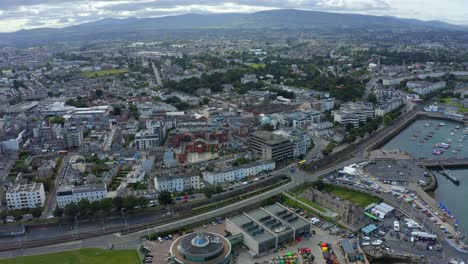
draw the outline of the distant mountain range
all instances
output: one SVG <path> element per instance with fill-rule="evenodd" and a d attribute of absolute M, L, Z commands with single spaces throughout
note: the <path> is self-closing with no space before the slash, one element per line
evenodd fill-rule
<path fill-rule="evenodd" d="M 438 21 L 422 21 L 414 19 L 406 19 L 384 16 L 376 16 L 349 14 L 344 14 L 286 9 L 281 9 L 245 14 L 190 14 L 152 18 L 103 19 L 93 22 L 57 29 L 45 28 L 19 31 L 11 33 L 0 33 L 0 45 L 42 44 L 67 41 L 106 40 L 115 39 L 136 38 L 147 33 L 152 35 L 158 32 L 172 30 L 198 30 L 221 29 L 289 29 L 322 30 L 352 30 L 359 29 L 380 31 L 387 30 L 459 30 L 468 31 L 467 27 L 453 25 Z"/>

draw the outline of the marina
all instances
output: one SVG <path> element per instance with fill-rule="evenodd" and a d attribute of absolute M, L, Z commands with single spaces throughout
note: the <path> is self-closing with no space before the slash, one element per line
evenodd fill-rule
<path fill-rule="evenodd" d="M 398 149 L 409 154 L 413 158 L 421 160 L 420 164 L 428 167 L 437 179 L 438 183 L 438 188 L 430 195 L 438 202 L 442 203 L 447 210 L 450 210 L 450 215 L 457 219 L 457 225 L 468 231 L 468 207 L 459 202 L 465 200 L 465 196 L 468 191 L 468 167 L 465 166 L 468 164 L 468 147 L 466 144 L 466 138 L 468 134 L 468 129 L 458 123 L 450 121 L 446 121 L 442 122 L 436 119 L 419 119 L 412 124 L 398 135 L 385 144 L 383 148 L 387 150 Z M 415 144 L 413 138 L 417 139 L 418 144 Z"/>

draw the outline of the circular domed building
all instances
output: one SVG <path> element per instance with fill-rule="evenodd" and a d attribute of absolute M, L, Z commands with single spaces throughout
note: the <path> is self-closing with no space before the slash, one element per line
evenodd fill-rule
<path fill-rule="evenodd" d="M 181 264 L 193 264 L 197 263 L 212 264 L 228 264 L 231 260 L 231 244 L 226 238 L 218 234 L 205 232 L 199 232 L 197 233 L 191 233 L 180 237 L 174 241 L 170 248 L 171 259 L 176 263 Z"/>

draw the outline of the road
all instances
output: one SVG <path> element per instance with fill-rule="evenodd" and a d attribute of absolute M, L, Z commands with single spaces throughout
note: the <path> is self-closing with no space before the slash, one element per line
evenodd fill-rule
<path fill-rule="evenodd" d="M 154 63 L 152 63 L 152 66 L 156 80 L 157 83 L 162 89 L 163 85 L 162 79 L 158 70 Z"/>
<path fill-rule="evenodd" d="M 53 187 L 53 190 L 49 190 L 49 192 L 46 196 L 46 200 L 44 204 L 44 209 L 40 218 L 44 219 L 48 217 L 53 216 L 53 212 L 56 207 L 56 191 L 59 186 L 62 179 L 62 175 L 64 175 L 69 164 L 69 156 L 64 156 L 61 164 L 59 164 L 59 168 L 56 175 L 55 174 L 55 179 Z"/>

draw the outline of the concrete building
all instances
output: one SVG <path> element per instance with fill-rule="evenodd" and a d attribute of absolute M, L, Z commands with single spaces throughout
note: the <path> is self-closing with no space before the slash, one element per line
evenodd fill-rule
<path fill-rule="evenodd" d="M 64 147 L 67 148 L 79 147 L 82 146 L 83 142 L 83 133 L 81 129 L 75 127 L 71 127 L 69 128 L 64 130 L 63 133 Z"/>
<path fill-rule="evenodd" d="M 400 76 L 389 76 L 382 79 L 383 86 L 384 85 L 388 86 L 399 85 L 401 82 L 412 79 L 414 77 L 411 75 L 404 75 Z"/>
<path fill-rule="evenodd" d="M 320 107 L 321 111 L 327 111 L 332 110 L 335 106 L 335 98 L 327 98 L 325 99 L 321 99 L 320 102 Z"/>
<path fill-rule="evenodd" d="M 160 146 L 160 141 L 161 139 L 159 134 L 156 134 L 150 131 L 142 131 L 135 134 L 135 145 L 136 149 L 141 150 L 147 150 L 151 148 Z"/>
<path fill-rule="evenodd" d="M 372 119 L 374 116 L 374 109 L 371 103 L 363 102 L 356 103 L 352 102 L 353 103 L 349 103 L 341 105 L 340 109 L 332 111 L 332 114 L 334 118 L 334 121 L 346 126 L 350 124 L 355 127 L 359 127 L 359 123 L 366 123 L 368 119 Z"/>
<path fill-rule="evenodd" d="M 270 132 L 262 131 L 256 131 L 251 135 L 250 142 L 250 147 L 255 154 L 259 156 L 264 160 L 273 160 L 277 161 L 292 158 L 294 157 L 294 146 L 292 142 L 288 139 Z"/>
<path fill-rule="evenodd" d="M 316 123 L 320 123 L 321 121 L 322 114 L 320 112 L 313 110 L 309 110 L 307 111 L 303 111 L 295 112 L 287 114 L 284 115 L 284 120 L 286 121 L 286 125 L 289 127 L 296 128 L 305 128 L 312 124 Z"/>
<path fill-rule="evenodd" d="M 88 184 L 79 186 L 67 185 L 63 185 L 58 188 L 56 192 L 57 206 L 63 209 L 67 205 L 71 203 L 78 203 L 80 200 L 85 199 L 91 202 L 101 200 L 107 198 L 107 188 L 105 184 Z"/>
<path fill-rule="evenodd" d="M 241 83 L 244 85 L 248 83 L 255 82 L 259 81 L 258 80 L 255 74 L 244 74 L 244 75 L 241 79 Z"/>
<path fill-rule="evenodd" d="M 407 87 L 413 90 L 414 92 L 418 94 L 425 95 L 430 93 L 436 90 L 445 88 L 446 87 L 446 83 L 445 81 L 441 81 L 432 83 L 433 82 L 419 81 L 412 81 L 407 83 Z"/>
<path fill-rule="evenodd" d="M 201 185 L 201 180 L 199 175 L 193 172 L 177 172 L 173 170 L 167 170 L 154 178 L 154 184 L 157 191 L 181 192 L 185 190 L 192 189 L 200 189 Z"/>
<path fill-rule="evenodd" d="M 21 147 L 25 139 L 24 138 L 26 134 L 26 130 L 22 131 L 16 135 L 9 135 L 0 137 L 0 149 L 3 149 L 3 151 L 10 150 L 19 150 Z"/>
<path fill-rule="evenodd" d="M 253 176 L 259 174 L 260 172 L 271 171 L 275 169 L 275 161 L 259 161 L 253 164 L 246 164 L 241 166 L 228 168 L 224 170 L 215 172 L 203 171 L 203 179 L 211 184 L 217 184 L 226 182 L 230 182 L 244 179 L 246 177 Z"/>
<path fill-rule="evenodd" d="M 33 183 L 31 184 L 18 184 L 14 185 L 7 190 L 6 195 L 7 207 L 11 209 L 34 208 L 43 206 L 46 198 L 43 183 Z"/>
<path fill-rule="evenodd" d="M 376 105 L 375 110 L 375 116 L 384 116 L 384 115 L 393 111 L 399 108 L 400 108 L 403 103 L 402 99 L 398 98 L 390 98 L 392 99 L 385 100 Z"/>
<path fill-rule="evenodd" d="M 292 142 L 294 147 L 293 156 L 296 158 L 302 155 L 306 155 L 307 151 L 309 148 L 311 144 L 311 140 L 310 136 L 307 131 L 300 130 L 296 130 L 287 129 L 283 130 L 278 130 L 273 132 L 273 133 L 284 137 L 288 139 Z"/>
<path fill-rule="evenodd" d="M 226 219 L 226 230 L 230 232 L 234 235 L 242 234 L 243 238 L 243 244 L 258 256 L 263 255 L 293 241 L 300 235 L 310 232 L 311 227 L 308 221 L 288 208 L 278 203 L 265 207 L 231 218 Z"/>
<path fill-rule="evenodd" d="M 172 263 L 181 264 L 194 264 L 198 263 L 202 264 L 227 264 L 231 263 L 231 253 L 232 247 L 230 241 L 223 236 L 215 233 L 201 232 L 190 233 L 177 238 L 172 244 L 169 251 L 170 258 Z"/>

